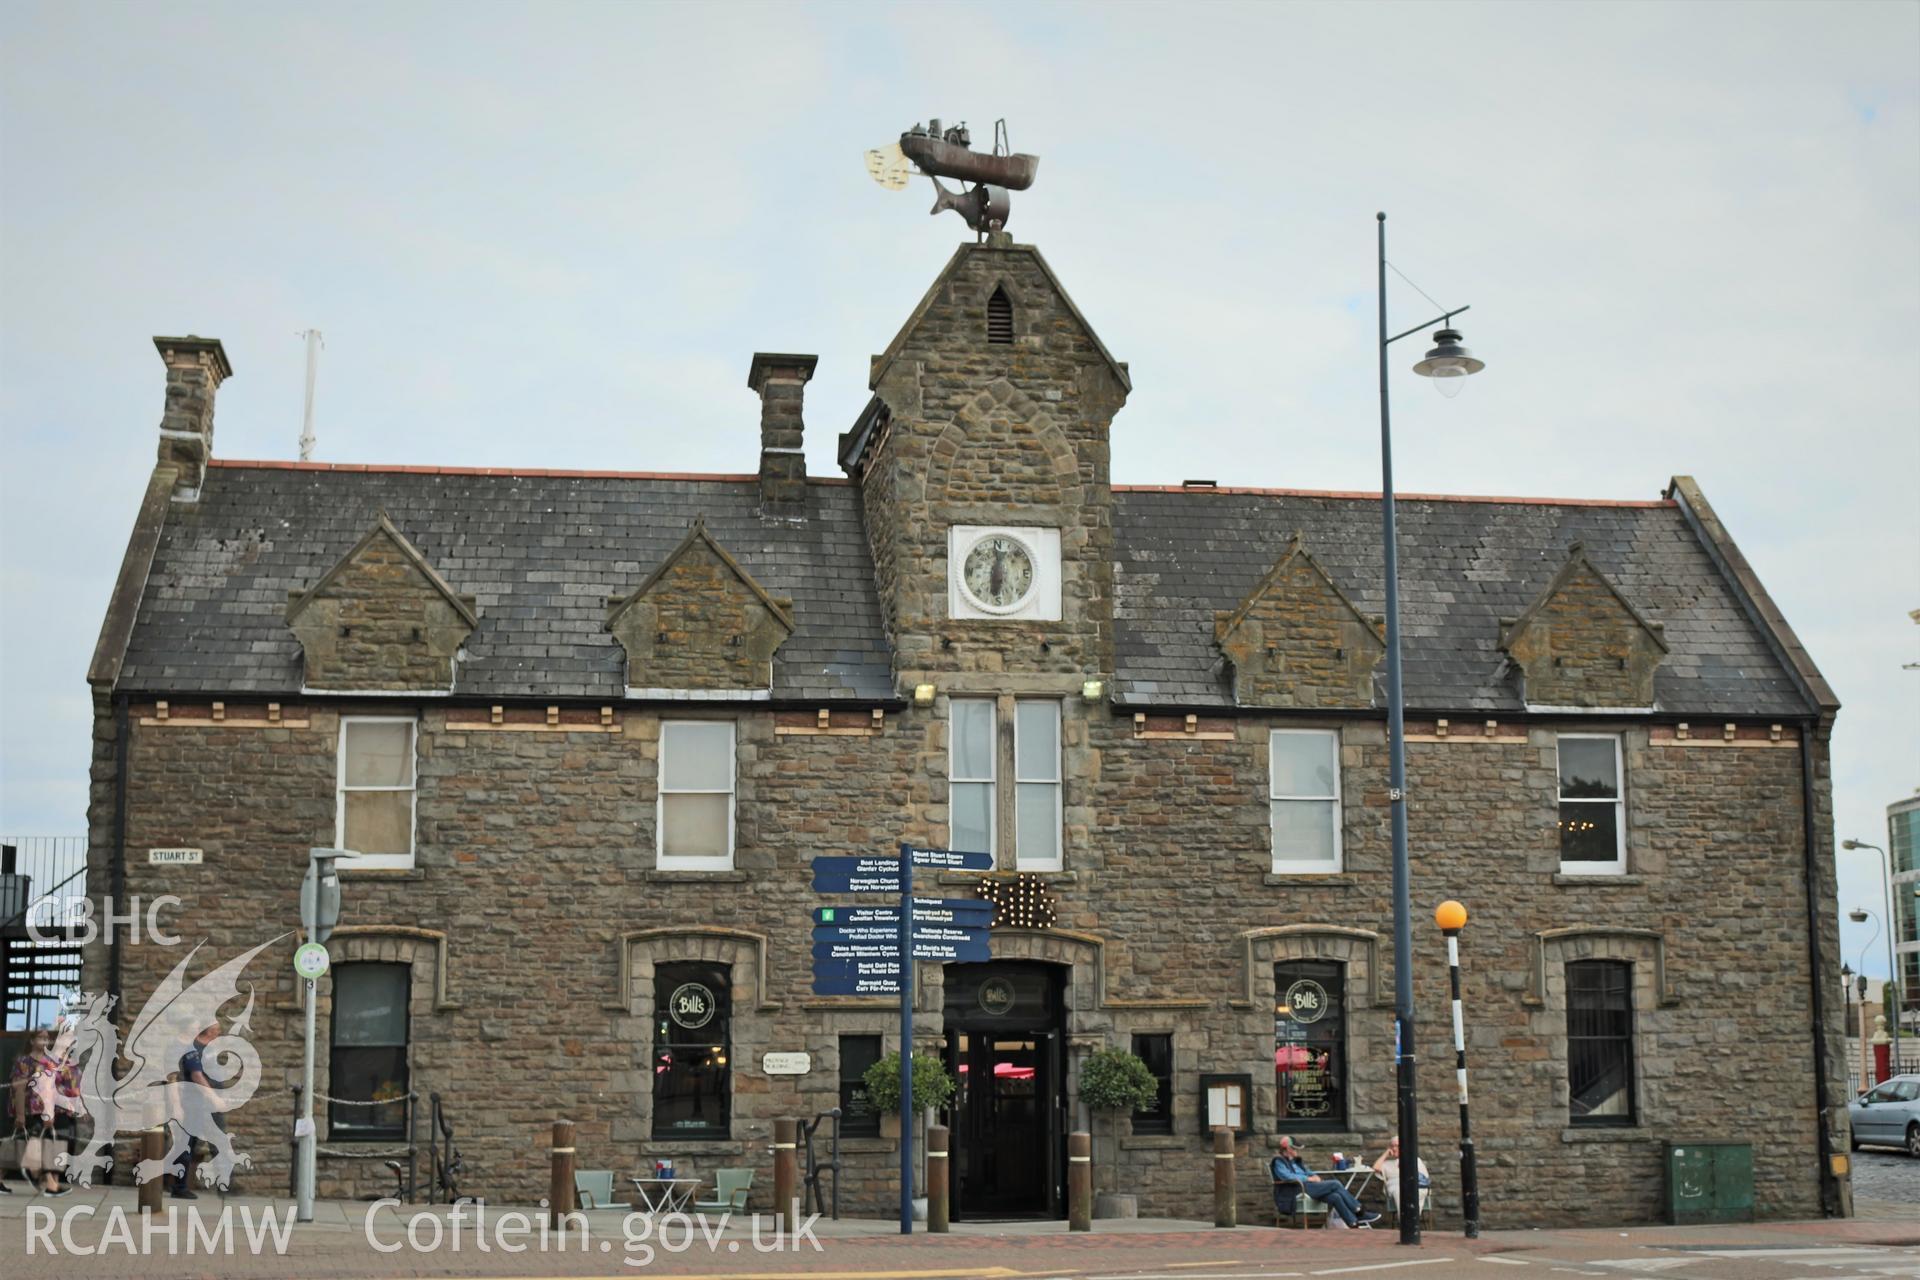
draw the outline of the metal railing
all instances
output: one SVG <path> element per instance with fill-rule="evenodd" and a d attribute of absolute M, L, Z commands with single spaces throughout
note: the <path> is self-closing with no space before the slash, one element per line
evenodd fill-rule
<path fill-rule="evenodd" d="M 78 946 L 64 936 L 68 928 L 79 921 L 85 903 L 88 839 L 83 836 L 0 837 L 0 1030 L 23 1030 L 49 1023 L 79 989 Z M 64 935 L 45 941 L 35 941 L 34 933 Z"/>

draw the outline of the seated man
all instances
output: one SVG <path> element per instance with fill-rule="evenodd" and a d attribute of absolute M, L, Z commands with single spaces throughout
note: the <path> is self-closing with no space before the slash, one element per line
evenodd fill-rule
<path fill-rule="evenodd" d="M 1398 1135 L 1392 1135 L 1386 1150 L 1373 1164 L 1373 1170 L 1383 1181 L 1386 1191 L 1387 1204 L 1390 1211 L 1397 1213 L 1400 1188 L 1400 1145 Z M 1426 1163 L 1422 1159 L 1416 1161 L 1418 1182 L 1421 1189 L 1421 1208 L 1424 1213 L 1429 1197 L 1425 1189 L 1431 1185 Z"/>
<path fill-rule="evenodd" d="M 1271 1162 L 1276 1208 L 1283 1214 L 1292 1214 L 1299 1193 L 1324 1203 L 1349 1227 L 1368 1225 L 1380 1218 L 1380 1213 L 1363 1211 L 1351 1193 L 1340 1182 L 1322 1178 L 1312 1173 L 1289 1137 L 1283 1135 L 1278 1140 L 1278 1153 Z M 1299 1190 L 1289 1193 L 1289 1186 L 1296 1186 Z"/>

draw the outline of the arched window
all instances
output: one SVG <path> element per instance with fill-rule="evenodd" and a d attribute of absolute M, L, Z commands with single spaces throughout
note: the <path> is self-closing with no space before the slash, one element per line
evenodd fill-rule
<path fill-rule="evenodd" d="M 987 314 L 987 328 L 988 342 L 992 344 L 1011 344 L 1013 340 L 1013 304 L 1001 285 L 996 288 L 988 303 Z"/>
<path fill-rule="evenodd" d="M 656 967 L 655 990 L 653 1138 L 658 1139 L 726 1139 L 730 1132 L 730 1067 L 731 992 L 728 967 L 710 963 L 671 963 Z"/>
<path fill-rule="evenodd" d="M 404 1138 L 407 1118 L 410 967 L 401 963 L 350 963 L 334 968 L 329 1093 L 333 1101 L 329 1109 L 329 1130 L 335 1139 Z M 365 1105 L 390 1101 L 392 1105 Z"/>

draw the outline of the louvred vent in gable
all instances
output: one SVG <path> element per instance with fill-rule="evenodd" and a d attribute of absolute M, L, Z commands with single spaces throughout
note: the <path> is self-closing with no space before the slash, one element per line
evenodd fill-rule
<path fill-rule="evenodd" d="M 989 344 L 1011 344 L 1013 340 L 1013 309 L 1012 304 L 1003 287 L 997 287 L 989 301 L 987 312 L 987 331 Z"/>

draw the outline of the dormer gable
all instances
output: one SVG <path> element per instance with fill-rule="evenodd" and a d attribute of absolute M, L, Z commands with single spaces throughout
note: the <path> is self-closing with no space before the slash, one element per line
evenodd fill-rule
<path fill-rule="evenodd" d="M 1305 549 L 1301 534 L 1294 534 L 1273 566 L 1236 609 L 1216 615 L 1215 642 L 1232 667 L 1234 698 L 1239 705 L 1296 708 L 1353 708 L 1373 705 L 1373 670 L 1385 651 L 1377 620 L 1365 616 Z"/>
<path fill-rule="evenodd" d="M 1531 707 L 1591 707 L 1652 708 L 1655 673 L 1668 651 L 1662 624 L 1646 618 L 1575 541 L 1570 547 L 1567 561 L 1529 607 L 1517 618 L 1502 620 L 1501 645 L 1522 673 L 1524 701 Z"/>
<path fill-rule="evenodd" d="M 452 687 L 457 653 L 479 623 L 473 597 L 457 594 L 382 510 L 366 535 L 307 590 L 290 592 L 285 620 L 302 645 L 305 687 L 311 689 L 379 691 L 449 691 Z"/>
<path fill-rule="evenodd" d="M 631 594 L 611 599 L 606 624 L 627 654 L 627 684 L 630 690 L 687 692 L 706 691 L 768 694 L 772 683 L 772 658 L 795 629 L 791 600 L 773 598 L 711 535 L 702 516 L 697 518 L 684 539 Z"/>

